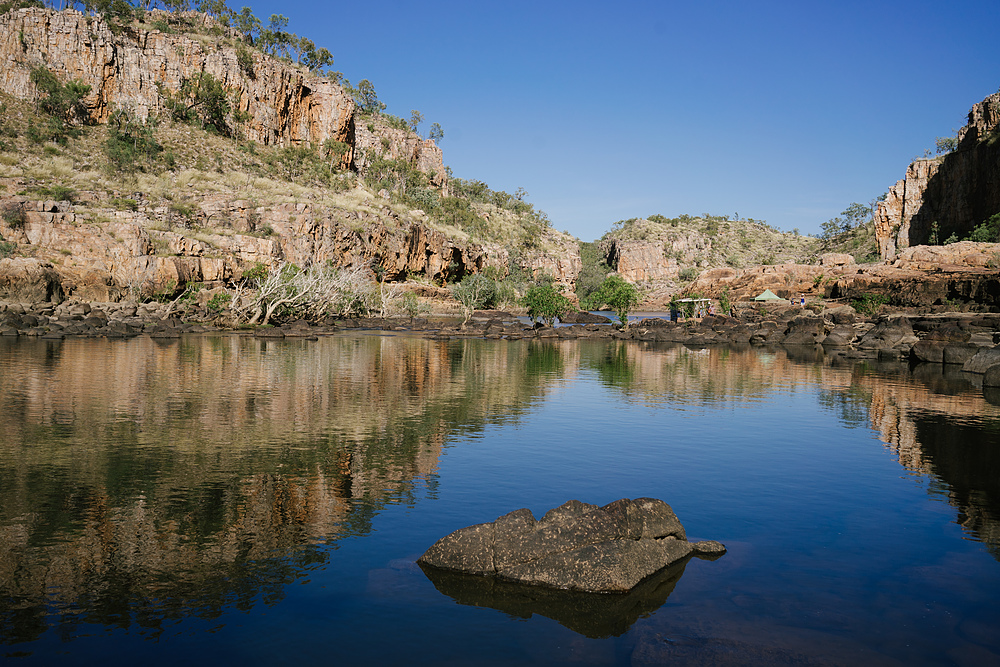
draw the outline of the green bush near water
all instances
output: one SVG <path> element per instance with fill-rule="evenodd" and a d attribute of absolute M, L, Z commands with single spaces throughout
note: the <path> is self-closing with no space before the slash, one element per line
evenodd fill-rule
<path fill-rule="evenodd" d="M 573 309 L 573 303 L 552 283 L 537 283 L 529 287 L 522 299 L 522 303 L 527 309 L 528 316 L 535 322 L 541 320 L 548 326 L 553 326 L 555 320 L 566 312 Z"/>

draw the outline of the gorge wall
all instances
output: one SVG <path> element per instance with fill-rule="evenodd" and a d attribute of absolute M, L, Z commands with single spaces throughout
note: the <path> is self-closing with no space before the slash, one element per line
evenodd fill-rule
<path fill-rule="evenodd" d="M 939 244 L 953 234 L 962 239 L 978 225 L 1000 210 L 1000 93 L 995 93 L 972 107 L 968 115 L 968 123 L 959 131 L 957 149 L 940 158 L 915 160 L 908 168 L 904 178 L 891 187 L 885 201 L 880 203 L 875 214 L 875 227 L 881 256 L 890 261 L 900 251 L 911 246 L 930 242 L 935 222 Z"/>
<path fill-rule="evenodd" d="M 144 208 L 134 212 L 105 209 L 79 211 L 68 202 L 23 202 L 26 209 L 24 225 L 16 229 L 0 220 L 0 237 L 32 249 L 34 257 L 0 259 L 0 300 L 27 302 L 56 301 L 71 297 L 94 301 L 114 301 L 178 288 L 190 282 L 221 286 L 240 279 L 244 271 L 258 263 L 271 268 L 284 260 L 301 266 L 329 261 L 338 266 L 381 265 L 388 280 L 401 280 L 413 273 L 439 281 L 481 271 L 489 260 L 481 246 L 455 241 L 415 220 L 401 219 L 390 211 L 358 211 L 293 203 L 255 208 L 247 201 L 216 197 L 199 201 L 195 222 L 220 221 L 210 230 L 194 231 L 162 209 Z"/>
<path fill-rule="evenodd" d="M 328 138 L 348 144 L 344 165 L 364 169 L 357 148 L 381 147 L 394 158 L 405 157 L 425 173 L 433 174 L 435 185 L 444 186 L 445 174 L 441 150 L 430 140 L 421 140 L 415 133 L 390 129 L 383 123 L 372 123 L 372 130 L 358 128 L 355 102 L 342 86 L 253 49 L 246 49 L 253 62 L 249 71 L 239 66 L 238 51 L 233 31 L 200 14 L 191 15 L 221 36 L 198 40 L 199 35 L 166 33 L 153 28 L 150 23 L 128 25 L 114 32 L 100 17 L 91 17 L 72 10 L 57 11 L 31 8 L 11 11 L 0 16 L 0 90 L 20 99 L 33 100 L 39 96 L 29 77 L 32 69 L 42 65 L 62 81 L 79 80 L 92 88 L 84 100 L 92 122 L 104 123 L 116 107 L 131 107 L 142 119 L 165 112 L 163 90 L 177 94 L 183 81 L 204 72 L 218 80 L 233 101 L 233 110 L 249 118 L 238 127 L 243 136 L 264 145 L 322 145 Z M 147 22 L 172 15 L 156 10 L 147 13 Z"/>
<path fill-rule="evenodd" d="M 370 192 L 362 184 L 319 205 L 309 194 L 292 203 L 290 195 L 261 206 L 252 189 L 224 186 L 171 191 L 189 212 L 181 217 L 156 195 L 129 190 L 133 210 L 123 210 L 110 202 L 121 195 L 104 184 L 74 187 L 74 201 L 46 201 L 37 194 L 40 171 L 13 170 L 0 180 L 0 208 L 25 211 L 23 219 L 0 220 L 0 241 L 17 246 L 17 256 L 0 259 L 0 299 L 33 302 L 75 298 L 104 301 L 181 288 L 190 281 L 223 286 L 238 281 L 246 269 L 259 263 L 272 268 L 284 260 L 302 266 L 325 261 L 340 266 L 381 266 L 387 280 L 404 280 L 413 273 L 440 283 L 491 267 L 505 269 L 512 263 L 507 247 L 473 241 L 460 231 L 439 229 L 425 212 L 394 202 L 388 192 Z M 142 20 L 118 27 L 76 11 L 27 8 L 0 14 L 0 91 L 18 100 L 37 101 L 39 94 L 30 72 L 42 66 L 62 82 L 78 80 L 91 88 L 83 100 L 87 123 L 105 124 L 116 108 L 126 107 L 143 119 L 168 116 L 167 95 L 179 92 L 184 81 L 205 72 L 220 82 L 233 106 L 227 121 L 240 137 L 268 147 L 319 146 L 332 139 L 348 146 L 340 166 L 363 174 L 378 161 L 404 162 L 427 175 L 439 194 L 448 196 L 448 183 L 441 148 L 385 115 L 360 113 L 350 93 L 335 82 L 241 44 L 235 32 L 203 14 L 148 11 Z M 518 254 L 516 263 L 525 271 L 551 273 L 560 283 L 572 285 L 581 266 L 575 240 L 546 227 L 530 252 Z M 78 170 L 81 164 L 59 153 L 68 170 Z M 172 183 L 186 166 L 167 169 Z"/>

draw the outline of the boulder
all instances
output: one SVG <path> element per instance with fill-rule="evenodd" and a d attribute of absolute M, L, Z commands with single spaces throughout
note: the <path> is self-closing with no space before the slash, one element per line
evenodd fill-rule
<path fill-rule="evenodd" d="M 473 525 L 456 531 L 439 540 L 418 559 L 420 565 L 480 575 L 491 575 L 501 580 L 568 590 L 607 593 L 626 593 L 646 578 L 692 554 L 695 548 L 687 541 L 684 529 L 668 504 L 652 498 L 620 499 L 602 507 L 572 500 L 548 512 L 538 521 L 527 508 L 511 512 L 490 523 Z M 718 546 L 708 545 L 705 553 L 718 553 Z"/>
<path fill-rule="evenodd" d="M 823 319 L 816 317 L 810 317 L 800 316 L 792 319 L 789 323 L 788 330 L 786 335 L 782 342 L 783 345 L 814 345 L 818 343 L 822 343 L 826 336 L 825 328 Z"/>
<path fill-rule="evenodd" d="M 845 253 L 825 253 L 819 256 L 819 262 L 820 266 L 845 266 L 854 264 L 855 260 L 852 255 Z"/>
<path fill-rule="evenodd" d="M 613 323 L 611 319 L 604 316 L 586 311 L 580 311 L 576 312 L 569 312 L 565 313 L 559 317 L 560 322 L 564 323 L 583 324 L 608 324 Z"/>
<path fill-rule="evenodd" d="M 52 264 L 33 258 L 15 257 L 0 259 L 0 300 L 15 302 L 38 302 L 61 301 L 63 297 L 60 277 Z"/>
<path fill-rule="evenodd" d="M 983 379 L 983 387 L 995 388 L 1000 386 L 1000 362 L 986 369 Z"/>
<path fill-rule="evenodd" d="M 848 325 L 837 325 L 833 329 L 821 343 L 824 348 L 848 347 L 854 339 L 856 335 L 854 328 Z"/>
<path fill-rule="evenodd" d="M 840 306 L 828 309 L 823 313 L 825 317 L 831 320 L 835 325 L 853 325 L 857 320 L 857 312 L 850 306 Z"/>
<path fill-rule="evenodd" d="M 861 340 L 858 344 L 859 349 L 876 349 L 909 350 L 918 340 L 909 321 L 905 317 L 885 318 L 879 321 Z"/>
<path fill-rule="evenodd" d="M 935 340 L 923 340 L 915 343 L 911 351 L 911 355 L 914 360 L 923 362 L 942 363 L 944 359 L 944 350 L 946 346 L 943 341 Z"/>
<path fill-rule="evenodd" d="M 980 350 L 979 346 L 969 343 L 957 344 L 946 345 L 943 352 L 943 363 L 948 364 L 964 364 L 976 354 Z"/>
<path fill-rule="evenodd" d="M 982 348 L 964 364 L 962 370 L 967 372 L 984 374 L 991 366 L 1000 364 L 1000 348 Z"/>

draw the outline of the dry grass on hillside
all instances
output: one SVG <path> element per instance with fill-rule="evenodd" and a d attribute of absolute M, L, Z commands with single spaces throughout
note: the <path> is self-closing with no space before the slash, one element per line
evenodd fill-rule
<path fill-rule="evenodd" d="M 616 223 L 615 228 L 604 236 L 602 240 L 635 240 L 659 243 L 663 245 L 665 255 L 676 259 L 680 267 L 728 267 L 738 268 L 755 265 L 789 263 L 813 263 L 821 250 L 821 242 L 817 238 L 777 230 L 760 221 L 748 220 L 729 220 L 727 216 L 680 216 L 672 219 L 657 215 L 646 219 L 634 219 Z"/>
<path fill-rule="evenodd" d="M 165 120 L 157 124 L 154 136 L 162 148 L 155 159 L 133 173 L 114 171 L 104 148 L 108 135 L 106 126 L 83 127 L 79 136 L 68 140 L 64 146 L 49 142 L 41 144 L 30 141 L 26 135 L 29 125 L 41 126 L 46 118 L 35 111 L 34 104 L 0 94 L 0 178 L 10 179 L 7 194 L 43 198 L 60 189 L 76 191 L 82 207 L 113 207 L 116 199 L 141 197 L 148 207 L 167 206 L 173 201 L 220 195 L 232 200 L 248 200 L 255 206 L 269 206 L 282 203 L 299 202 L 354 211 L 380 212 L 389 204 L 364 188 L 352 172 L 325 172 L 315 164 L 308 164 L 296 174 L 294 161 L 285 159 L 282 148 L 260 146 L 223 137 L 192 126 Z M 409 209 L 402 206 L 390 206 L 399 214 L 409 216 Z"/>

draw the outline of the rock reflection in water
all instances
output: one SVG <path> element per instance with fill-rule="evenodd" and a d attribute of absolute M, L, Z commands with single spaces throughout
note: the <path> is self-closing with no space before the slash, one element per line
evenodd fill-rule
<path fill-rule="evenodd" d="M 218 615 L 223 607 L 245 608 L 282 599 L 286 585 L 329 558 L 323 543 L 369 532 L 374 514 L 386 503 L 414 503 L 420 491 L 432 492 L 442 446 L 451 434 L 481 430 L 488 423 L 513 419 L 544 392 L 544 378 L 562 374 L 560 354 L 547 345 L 495 346 L 484 341 L 445 342 L 393 337 L 365 337 L 274 343 L 232 336 L 161 342 L 141 338 L 128 341 L 0 341 L 0 642 L 21 642 L 40 636 L 52 611 L 67 633 L 80 621 L 160 631 L 164 619 Z"/>
<path fill-rule="evenodd" d="M 445 448 L 459 437 L 517 420 L 556 387 L 583 376 L 614 390 L 623 401 L 659 407 L 752 403 L 782 391 L 818 391 L 820 406 L 854 427 L 872 428 L 904 468 L 931 480 L 931 496 L 952 505 L 963 528 L 1000 559 L 999 408 L 989 403 L 970 377 L 950 367 L 821 359 L 818 350 L 798 351 L 793 360 L 784 350 L 707 348 L 698 351 L 677 345 L 614 341 L 437 341 L 391 336 L 350 336 L 311 341 L 266 342 L 237 335 L 156 342 L 149 339 L 38 341 L 0 339 L 0 642 L 16 643 L 38 637 L 56 622 L 72 637 L 74 624 L 89 622 L 159 631 L 165 619 L 217 615 L 226 607 L 244 608 L 281 599 L 288 584 L 329 559 L 327 544 L 348 535 L 367 535 L 379 510 L 392 502 L 413 505 L 436 491 L 438 462 Z M 537 613 L 503 594 L 497 604 L 513 613 Z M 646 603 L 618 608 L 610 617 L 627 618 Z M 619 632 L 613 624 L 582 630 L 607 636 Z M 570 612 L 563 624 L 586 629 Z"/>
<path fill-rule="evenodd" d="M 981 377 L 962 372 L 960 366 L 867 360 L 859 362 L 825 357 L 819 346 L 773 349 L 744 347 L 689 349 L 685 346 L 613 341 L 601 347 L 584 348 L 581 363 L 595 370 L 602 383 L 620 390 L 627 400 L 643 403 L 675 405 L 751 401 L 775 391 L 816 386 L 820 405 L 835 414 L 848 427 L 871 427 L 904 468 L 931 479 L 934 497 L 947 502 L 957 509 L 956 521 L 1000 561 L 1000 443 L 996 437 L 1000 430 L 1000 399 L 981 389 Z"/>
<path fill-rule="evenodd" d="M 495 609 L 516 618 L 526 619 L 536 614 L 550 618 L 573 631 L 590 638 L 601 638 L 623 635 L 639 619 L 662 607 L 674 589 L 690 559 L 684 559 L 644 580 L 627 594 L 607 594 L 560 590 L 503 581 L 489 576 L 480 576 L 444 570 L 430 566 L 420 565 L 424 572 L 438 590 L 460 604 Z"/>

